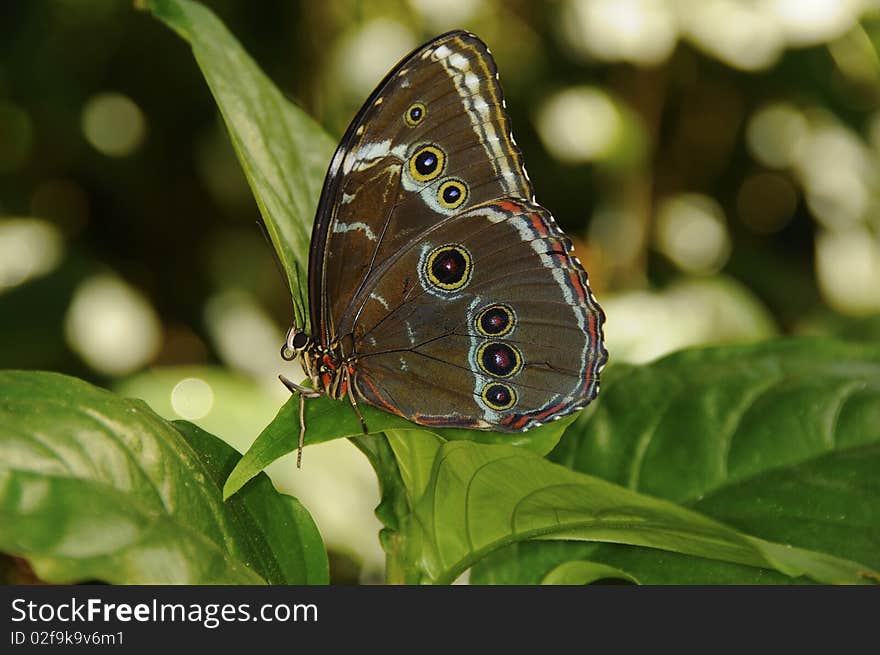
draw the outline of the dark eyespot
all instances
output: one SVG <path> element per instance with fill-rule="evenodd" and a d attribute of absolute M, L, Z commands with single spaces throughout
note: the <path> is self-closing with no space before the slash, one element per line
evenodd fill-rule
<path fill-rule="evenodd" d="M 298 332 L 293 338 L 291 344 L 294 349 L 299 350 L 304 349 L 307 344 L 309 340 L 308 336 L 302 332 Z"/>
<path fill-rule="evenodd" d="M 404 117 L 405 122 L 412 128 L 422 122 L 427 112 L 425 105 L 421 103 L 415 103 L 405 112 Z"/>
<path fill-rule="evenodd" d="M 471 257 L 469 252 L 461 246 L 455 245 L 446 245 L 433 250 L 427 259 L 424 272 L 429 283 L 443 290 L 450 291 L 457 290 L 466 285 L 470 278 L 471 272 Z"/>
<path fill-rule="evenodd" d="M 466 273 L 467 262 L 463 254 L 456 250 L 450 249 L 443 252 L 437 257 L 433 261 L 431 270 L 433 275 L 443 284 L 454 284 L 460 281 Z"/>
<path fill-rule="evenodd" d="M 485 308 L 477 317 L 475 324 L 476 329 L 482 334 L 486 336 L 501 336 L 507 334 L 513 329 L 515 320 L 513 310 L 505 305 L 497 304 Z"/>
<path fill-rule="evenodd" d="M 431 145 L 422 147 L 414 154 L 410 160 L 410 173 L 414 179 L 420 182 L 424 182 L 432 180 L 439 176 L 443 169 L 445 162 L 445 155 L 441 149 Z"/>
<path fill-rule="evenodd" d="M 467 197 L 467 186 L 461 181 L 457 179 L 448 179 L 441 184 L 438 190 L 438 197 L 440 202 L 445 208 L 454 209 L 462 205 Z"/>
<path fill-rule="evenodd" d="M 426 150 L 418 155 L 415 160 L 415 166 L 417 171 L 424 176 L 428 176 L 436 170 L 438 163 L 438 158 L 435 153 Z"/>
<path fill-rule="evenodd" d="M 508 344 L 497 342 L 489 342 L 480 347 L 477 354 L 478 365 L 488 374 L 499 377 L 508 377 L 519 371 L 522 367 L 522 359 L 518 351 Z"/>
<path fill-rule="evenodd" d="M 493 383 L 486 386 L 481 393 L 482 399 L 489 408 L 500 411 L 511 408 L 516 402 L 516 395 L 513 389 L 509 385 L 498 383 Z"/>

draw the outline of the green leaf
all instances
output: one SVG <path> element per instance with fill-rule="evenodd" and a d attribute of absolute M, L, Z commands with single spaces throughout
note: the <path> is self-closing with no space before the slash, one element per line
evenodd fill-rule
<path fill-rule="evenodd" d="M 788 576 L 806 575 L 822 583 L 866 583 L 869 575 L 877 575 L 864 565 L 828 555 L 756 539 L 671 502 L 645 496 L 591 476 L 574 472 L 522 449 L 465 442 L 448 442 L 440 449 L 427 491 L 416 505 L 410 540 L 420 548 L 411 554 L 423 576 L 422 581 L 447 584 L 492 550 L 514 541 L 539 538 L 602 541 L 650 547 L 778 571 Z"/>
<path fill-rule="evenodd" d="M 670 499 L 750 534 L 880 567 L 880 433 L 880 349 L 871 344 L 849 344 L 831 340 L 793 339 L 760 344 L 684 351 L 644 367 L 626 367 L 609 371 L 596 410 L 570 428 L 551 458 L 575 470 L 599 476 L 653 496 Z M 751 583 L 788 581 L 771 573 L 622 546 L 603 545 L 587 554 L 572 544 L 571 557 L 557 551 L 557 558 L 526 574 L 521 581 L 538 579 L 553 563 L 584 557 L 626 569 L 645 583 Z M 495 554 L 476 567 L 471 579 L 481 582 L 502 579 L 512 583 L 516 578 L 499 570 L 508 565 L 523 573 L 523 566 L 511 563 L 521 553 Z"/>
<path fill-rule="evenodd" d="M 307 271 L 310 235 L 319 196 L 335 143 L 313 119 L 286 99 L 210 10 L 200 4 L 186 0 L 145 0 L 140 3 L 190 43 L 196 60 L 220 109 L 236 152 L 255 197 L 274 247 L 279 256 L 296 303 L 300 300 L 297 291 L 304 283 L 296 271 Z M 299 324 L 304 325 L 305 308 L 297 306 Z"/>
<path fill-rule="evenodd" d="M 576 417 L 572 415 L 525 432 L 512 434 L 480 430 L 425 428 L 398 416 L 362 404 L 360 408 L 371 435 L 393 430 L 424 433 L 443 440 L 472 440 L 484 443 L 506 443 L 544 454 L 550 452 Z M 299 435 L 299 398 L 293 396 L 281 409 L 273 421 L 262 431 L 232 472 L 224 487 L 224 499 L 235 493 L 249 480 L 272 462 L 296 449 Z M 322 397 L 305 401 L 306 436 L 305 445 L 320 443 L 334 439 L 362 435 L 362 427 L 355 413 L 346 400 L 341 402 Z"/>
<path fill-rule="evenodd" d="M 423 495 L 429 483 L 435 458 L 444 441 L 439 436 L 420 430 L 388 430 L 385 435 L 394 453 L 404 486 L 407 491 L 410 509 L 414 505 L 415 501 Z"/>
<path fill-rule="evenodd" d="M 405 537 L 411 514 L 411 504 L 406 486 L 403 481 L 396 456 L 385 435 L 352 437 L 352 441 L 367 458 L 375 471 L 380 485 L 381 501 L 376 510 L 376 516 L 384 524 L 379 536 L 383 550 L 387 553 L 385 577 L 387 583 L 398 584 L 407 582 L 407 563 L 406 552 L 411 545 Z"/>
<path fill-rule="evenodd" d="M 541 584 L 550 585 L 585 585 L 605 580 L 612 580 L 638 584 L 638 580 L 629 574 L 619 569 L 599 563 L 583 560 L 574 560 L 559 565 L 552 569 L 542 579 Z"/>
<path fill-rule="evenodd" d="M 225 511 L 234 516 L 241 533 L 261 536 L 263 543 L 260 549 L 272 551 L 262 568 L 274 567 L 272 574 L 264 576 L 270 583 L 287 584 L 329 584 L 329 563 L 321 535 L 311 516 L 302 504 L 294 497 L 276 492 L 268 476 L 260 474 L 241 493 L 223 505 Z M 175 427 L 198 454 L 210 472 L 212 489 L 219 490 L 241 455 L 232 448 L 226 447 L 222 441 L 198 427 L 186 421 L 174 421 Z"/>
<path fill-rule="evenodd" d="M 142 402 L 122 398 L 78 380 L 53 373 L 0 371 L 0 551 L 25 558 L 41 579 L 59 583 L 96 579 L 115 584 L 195 584 L 318 583 L 327 581 L 326 556 L 317 530 L 305 510 L 293 499 L 276 493 L 265 475 L 254 481 L 234 503 L 222 503 L 220 485 L 238 454 L 221 441 L 189 424 L 165 422 Z"/>

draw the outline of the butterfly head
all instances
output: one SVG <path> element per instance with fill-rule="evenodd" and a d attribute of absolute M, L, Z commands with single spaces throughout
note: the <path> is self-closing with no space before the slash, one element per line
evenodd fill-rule
<path fill-rule="evenodd" d="M 296 326 L 292 326 L 288 331 L 284 344 L 281 350 L 281 357 L 287 361 L 292 361 L 313 347 L 313 342 L 310 336 L 305 333 L 302 329 Z"/>

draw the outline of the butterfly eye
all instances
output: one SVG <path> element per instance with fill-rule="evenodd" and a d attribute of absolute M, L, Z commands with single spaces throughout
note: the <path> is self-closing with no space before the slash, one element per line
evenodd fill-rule
<path fill-rule="evenodd" d="M 430 145 L 421 147 L 411 158 L 409 164 L 410 173 L 415 180 L 419 182 L 426 182 L 434 179 L 440 175 L 444 167 L 445 161 L 445 154 L 441 149 L 433 145 Z"/>
<path fill-rule="evenodd" d="M 450 179 L 443 182 L 438 189 L 438 198 L 442 206 L 448 209 L 453 209 L 457 208 L 463 204 L 467 197 L 467 186 L 461 181 L 457 179 Z"/>
<path fill-rule="evenodd" d="M 515 316 L 512 309 L 503 304 L 496 304 L 485 308 L 477 317 L 475 321 L 475 326 L 478 332 L 485 336 L 502 336 L 507 334 L 513 329 L 515 321 Z"/>
<path fill-rule="evenodd" d="M 426 116 L 427 110 L 424 104 L 417 102 L 410 107 L 404 114 L 404 119 L 407 125 L 414 127 L 422 122 Z"/>
<path fill-rule="evenodd" d="M 497 342 L 489 342 L 482 345 L 477 352 L 477 361 L 481 369 L 488 374 L 499 377 L 508 377 L 520 371 L 522 367 L 522 358 L 519 352 L 508 344 Z"/>
<path fill-rule="evenodd" d="M 305 349 L 306 345 L 307 345 L 309 340 L 307 335 L 303 332 L 297 332 L 293 337 L 291 341 L 291 345 L 294 350 L 299 351 Z"/>
<path fill-rule="evenodd" d="M 481 396 L 484 402 L 490 409 L 498 411 L 509 409 L 515 404 L 517 399 L 515 391 L 508 385 L 500 383 L 493 383 L 486 386 L 482 391 Z"/>
<path fill-rule="evenodd" d="M 445 245 L 433 250 L 425 263 L 424 274 L 428 282 L 435 287 L 445 291 L 454 291 L 462 288 L 469 282 L 471 274 L 471 255 L 464 247 L 456 245 Z"/>

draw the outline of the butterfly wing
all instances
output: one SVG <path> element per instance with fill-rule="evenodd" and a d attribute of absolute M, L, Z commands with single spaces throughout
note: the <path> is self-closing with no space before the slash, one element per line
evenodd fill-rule
<path fill-rule="evenodd" d="M 590 291 L 585 270 L 570 252 L 571 246 L 544 207 L 519 199 L 509 198 L 487 202 L 439 223 L 373 275 L 358 299 L 353 344 L 357 357 L 353 382 L 359 396 L 376 406 L 425 425 L 520 431 L 569 413 L 587 404 L 598 392 L 598 375 L 608 356 L 602 344 L 603 314 Z"/>
<path fill-rule="evenodd" d="M 459 31 L 441 36 L 405 57 L 379 85 L 349 127 L 331 163 L 321 197 L 311 243 L 309 270 L 309 295 L 313 334 L 325 344 L 351 331 L 354 321 L 353 301 L 369 276 L 382 264 L 438 222 L 485 201 L 506 196 L 532 198 L 532 189 L 511 133 L 494 61 L 485 44 L 472 34 Z"/>

